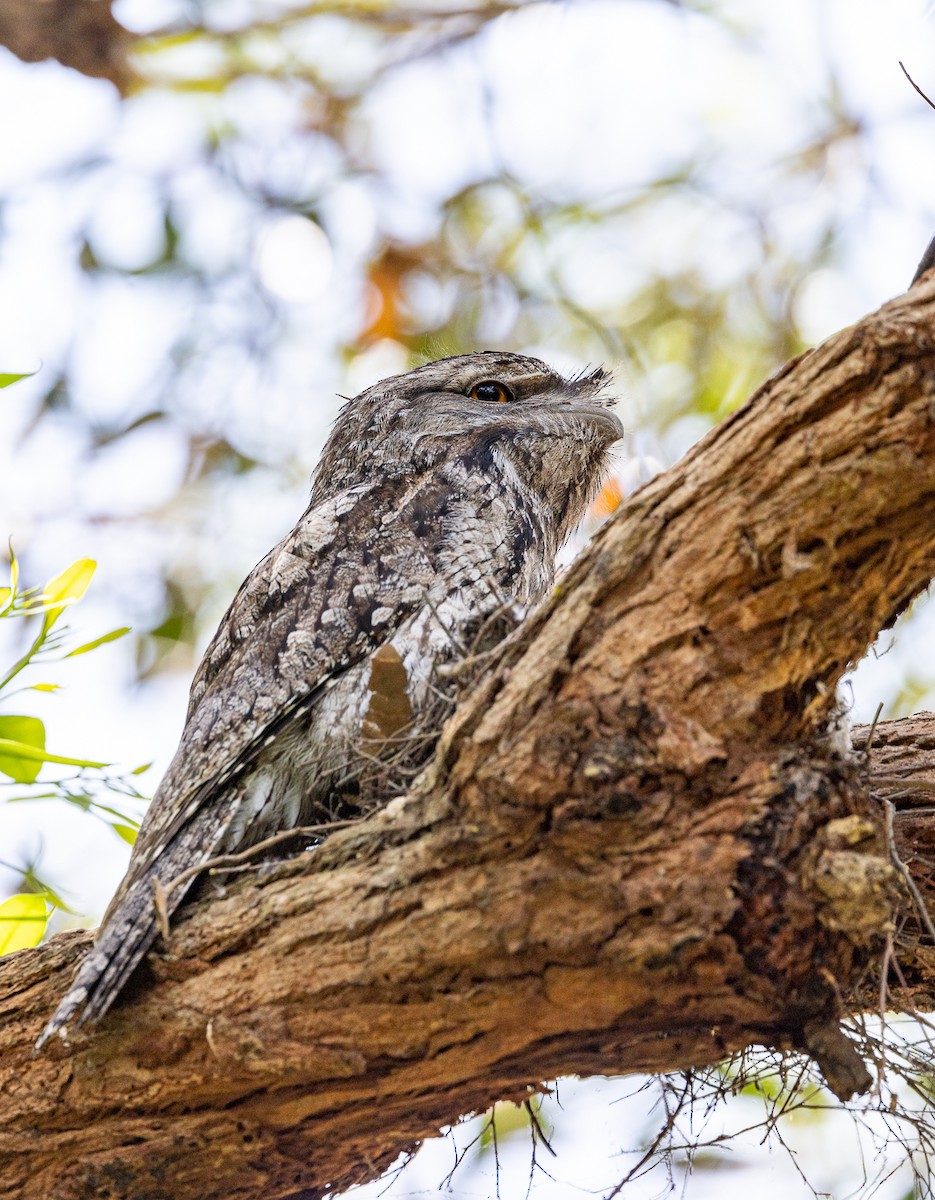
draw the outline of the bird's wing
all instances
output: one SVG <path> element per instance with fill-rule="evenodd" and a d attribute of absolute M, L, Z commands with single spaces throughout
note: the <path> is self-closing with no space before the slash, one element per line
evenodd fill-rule
<path fill-rule="evenodd" d="M 96 940 L 36 1046 L 72 1025 L 98 1021 L 117 997 L 164 922 L 194 882 L 182 873 L 212 857 L 244 796 L 244 773 L 272 736 L 318 698 L 331 680 L 378 649 L 410 614 L 424 604 L 434 578 L 433 567 L 449 499 L 435 482 L 406 480 L 355 487 L 307 511 L 290 535 L 260 563 L 238 592 L 196 674 L 187 721 L 178 750 L 150 806 L 135 845 L 129 869 L 106 912 Z M 167 896 L 166 888 L 182 874 L 184 881 Z M 161 893 L 161 915 L 155 908 Z"/>
<path fill-rule="evenodd" d="M 192 687 L 188 718 L 179 746 L 150 807 L 138 837 L 126 882 L 144 873 L 191 817 L 246 770 L 271 737 L 315 702 L 328 683 L 378 648 L 412 612 L 422 605 L 434 579 L 432 562 L 443 516 L 443 499 L 432 482 L 398 480 L 357 486 L 309 509 L 290 534 L 260 562 L 239 590 L 203 658 Z M 412 520 L 424 511 L 425 521 Z"/>

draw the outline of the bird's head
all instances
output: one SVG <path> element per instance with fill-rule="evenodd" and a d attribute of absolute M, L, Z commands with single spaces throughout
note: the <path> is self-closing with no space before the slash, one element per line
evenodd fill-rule
<path fill-rule="evenodd" d="M 540 496 L 555 521 L 559 543 L 570 533 L 599 489 L 610 446 L 624 434 L 622 424 L 610 408 L 613 398 L 606 395 L 610 377 L 602 369 L 567 379 L 537 359 L 499 350 L 448 357 L 381 381 L 347 402 L 338 418 L 315 475 L 313 497 L 317 501 L 362 480 L 362 469 L 415 476 L 457 461 L 478 477 L 509 474 L 511 482 Z"/>

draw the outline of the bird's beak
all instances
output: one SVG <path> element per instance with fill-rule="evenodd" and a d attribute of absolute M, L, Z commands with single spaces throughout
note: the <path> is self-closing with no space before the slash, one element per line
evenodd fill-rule
<path fill-rule="evenodd" d="M 603 435 L 607 445 L 611 444 L 624 436 L 624 427 L 619 417 L 609 409 L 595 405 L 596 406 L 573 406 L 569 409 L 573 414 L 582 417 L 590 424 L 599 430 Z"/>

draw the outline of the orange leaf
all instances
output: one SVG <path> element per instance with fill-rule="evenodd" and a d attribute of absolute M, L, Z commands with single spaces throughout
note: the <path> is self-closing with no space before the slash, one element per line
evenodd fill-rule
<path fill-rule="evenodd" d="M 623 497 L 619 485 L 615 479 L 609 477 L 592 506 L 592 515 L 596 518 L 600 519 L 608 517 L 614 513 L 621 502 Z"/>

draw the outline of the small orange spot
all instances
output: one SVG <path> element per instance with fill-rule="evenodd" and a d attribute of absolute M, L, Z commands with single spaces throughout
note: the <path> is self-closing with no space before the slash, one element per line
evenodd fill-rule
<path fill-rule="evenodd" d="M 623 497 L 619 486 L 615 479 L 609 478 L 602 488 L 591 509 L 592 515 L 599 519 L 608 517 L 614 513 L 621 502 Z"/>

